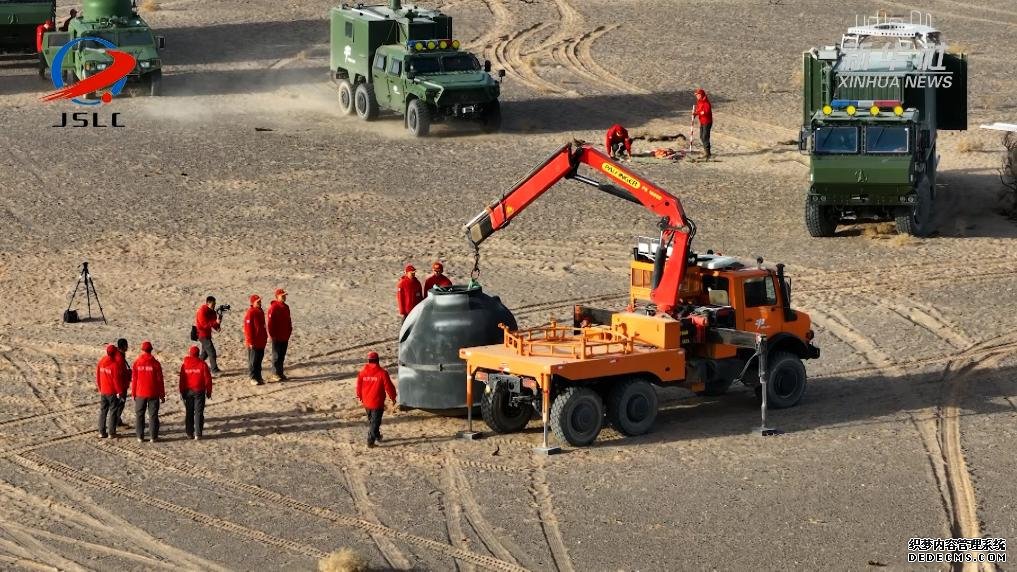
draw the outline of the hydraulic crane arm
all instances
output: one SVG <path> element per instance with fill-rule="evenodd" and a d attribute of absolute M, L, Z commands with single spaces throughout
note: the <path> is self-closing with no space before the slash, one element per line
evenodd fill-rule
<path fill-rule="evenodd" d="M 609 194 L 641 205 L 660 216 L 660 242 L 654 263 L 653 291 L 650 297 L 660 312 L 670 313 L 678 303 L 680 285 L 683 281 L 690 252 L 690 244 L 695 232 L 695 224 L 686 217 L 680 201 L 674 196 L 625 168 L 591 146 L 577 142 L 565 144 L 534 170 L 514 185 L 511 191 L 476 216 L 463 227 L 469 240 L 476 249 L 490 235 L 508 225 L 511 220 L 562 179 L 572 179 L 595 187 Z M 577 173 L 581 163 L 602 173 L 617 184 L 604 183 Z M 670 258 L 666 254 L 669 247 L 674 251 Z"/>

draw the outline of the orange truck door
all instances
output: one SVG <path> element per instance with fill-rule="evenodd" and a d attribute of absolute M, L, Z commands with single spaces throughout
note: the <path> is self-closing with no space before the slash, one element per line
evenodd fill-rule
<path fill-rule="evenodd" d="M 740 324 L 740 329 L 762 333 L 772 337 L 781 331 L 782 310 L 779 304 L 774 280 L 772 275 L 747 278 L 738 286 L 742 298 Z"/>

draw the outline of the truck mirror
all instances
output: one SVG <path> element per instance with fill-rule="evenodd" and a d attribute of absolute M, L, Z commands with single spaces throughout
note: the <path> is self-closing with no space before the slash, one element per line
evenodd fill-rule
<path fill-rule="evenodd" d="M 492 65 L 490 61 L 485 59 L 484 64 L 484 71 L 488 73 L 490 73 L 491 69 L 492 69 Z"/>
<path fill-rule="evenodd" d="M 166 44 L 164 36 L 158 36 L 156 37 L 157 45 L 158 49 L 164 49 Z"/>
<path fill-rule="evenodd" d="M 500 78 L 504 78 L 506 74 L 506 72 L 504 69 L 500 69 L 499 71 L 498 69 L 498 77 Z"/>
<path fill-rule="evenodd" d="M 800 152 L 807 152 L 808 150 L 809 129 L 804 127 L 800 131 L 798 144 L 798 148 Z"/>

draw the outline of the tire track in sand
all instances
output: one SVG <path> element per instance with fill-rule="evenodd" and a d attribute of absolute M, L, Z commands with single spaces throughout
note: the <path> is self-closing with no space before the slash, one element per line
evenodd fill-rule
<path fill-rule="evenodd" d="M 557 515 L 554 509 L 551 489 L 547 479 L 546 464 L 548 459 L 536 454 L 536 466 L 531 476 L 530 493 L 538 507 L 539 519 L 542 531 L 547 543 L 556 568 L 560 572 L 575 572 L 575 568 L 566 546 L 561 532 Z"/>
<path fill-rule="evenodd" d="M 95 445 L 103 449 L 161 469 L 166 469 L 186 475 L 199 477 L 208 482 L 213 482 L 225 487 L 225 491 L 234 494 L 241 492 L 271 503 L 283 506 L 295 511 L 319 517 L 336 524 L 397 539 L 426 548 L 434 552 L 490 569 L 511 572 L 524 571 L 524 567 L 462 549 L 457 549 L 443 543 L 338 513 L 330 509 L 307 504 L 287 496 L 258 486 L 240 482 L 184 461 L 177 460 L 148 449 L 143 454 L 134 449 L 100 441 Z"/>

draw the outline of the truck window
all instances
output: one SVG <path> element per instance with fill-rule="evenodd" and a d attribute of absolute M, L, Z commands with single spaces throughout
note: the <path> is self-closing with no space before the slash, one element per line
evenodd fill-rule
<path fill-rule="evenodd" d="M 703 289 L 706 291 L 710 305 L 721 306 L 726 306 L 730 305 L 730 298 L 728 290 L 729 285 L 727 277 L 703 276 L 702 281 Z"/>
<path fill-rule="evenodd" d="M 119 32 L 117 46 L 137 46 L 154 45 L 154 40 L 151 33 L 146 30 L 129 30 L 127 31 Z"/>
<path fill-rule="evenodd" d="M 400 76 L 402 69 L 402 61 L 397 59 L 392 59 L 389 64 L 389 68 L 388 70 L 389 74 L 396 76 Z"/>
<path fill-rule="evenodd" d="M 455 55 L 444 56 L 442 59 L 442 68 L 446 72 L 479 71 L 481 67 L 479 62 L 473 54 L 460 53 Z"/>
<path fill-rule="evenodd" d="M 116 38 L 115 34 L 107 32 L 90 32 L 87 37 L 94 37 L 106 40 L 116 45 Z M 95 41 L 87 40 L 79 43 L 78 46 L 82 49 L 92 48 L 91 49 L 103 50 L 107 49 L 105 45 L 103 45 Z"/>
<path fill-rule="evenodd" d="M 440 73 L 441 70 L 438 58 L 433 56 L 419 56 L 407 59 L 406 66 L 407 71 L 417 74 L 429 74 Z"/>
<path fill-rule="evenodd" d="M 352 22 L 345 22 L 345 36 L 352 40 L 354 37 L 354 28 Z"/>
<path fill-rule="evenodd" d="M 777 304 L 776 293 L 772 277 L 758 277 L 746 279 L 744 283 L 744 288 L 746 307 L 773 306 Z"/>
<path fill-rule="evenodd" d="M 816 127 L 815 132 L 814 149 L 817 154 L 845 154 L 858 152 L 858 127 Z"/>
<path fill-rule="evenodd" d="M 374 64 L 374 68 L 380 71 L 384 71 L 386 66 L 386 56 L 382 54 L 377 54 L 375 58 Z"/>
<path fill-rule="evenodd" d="M 865 128 L 865 151 L 868 153 L 907 153 L 909 144 L 909 129 L 906 127 L 884 127 L 870 126 Z"/>

